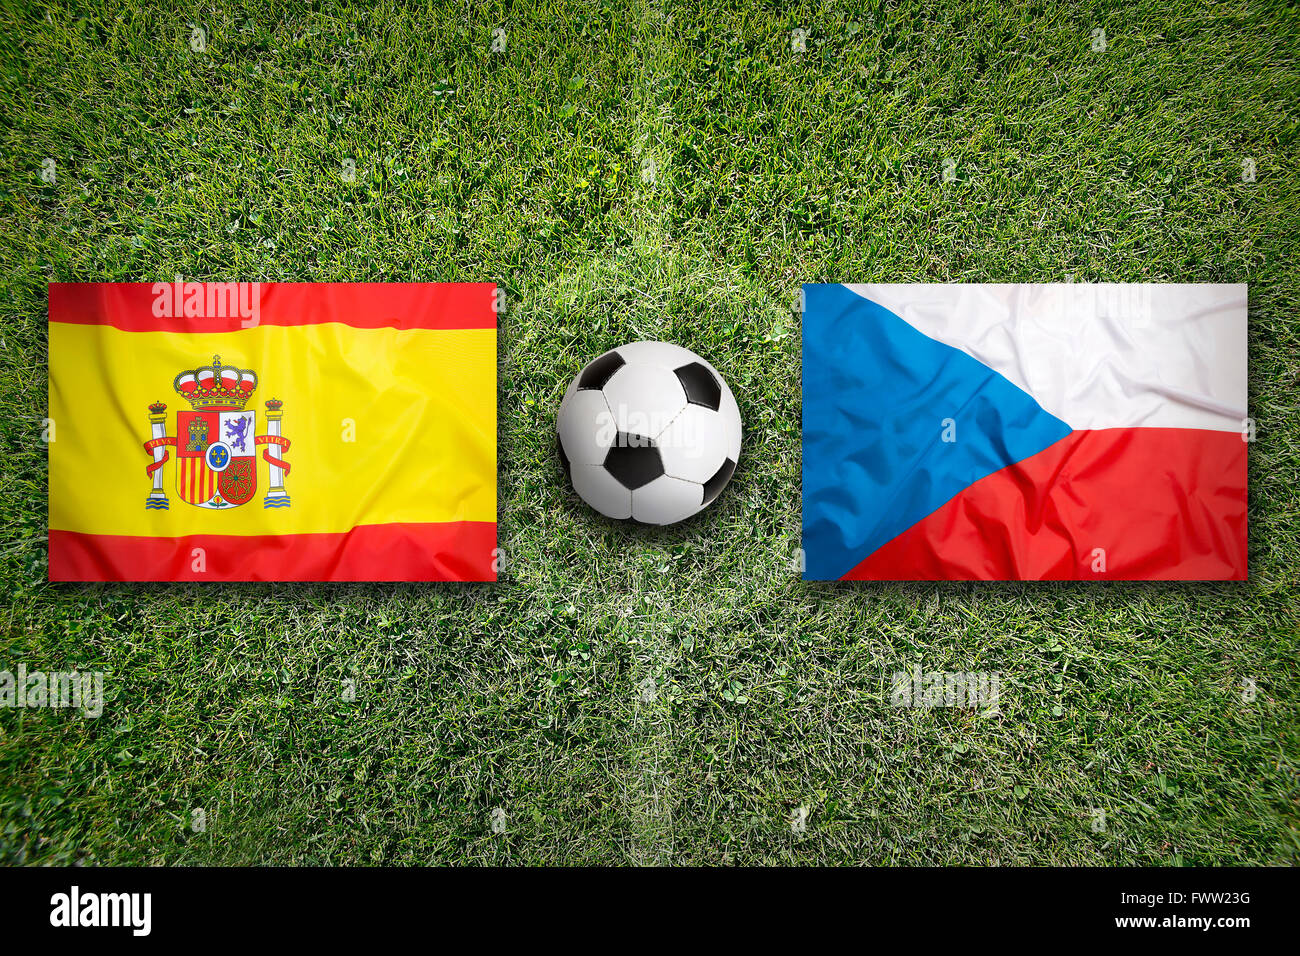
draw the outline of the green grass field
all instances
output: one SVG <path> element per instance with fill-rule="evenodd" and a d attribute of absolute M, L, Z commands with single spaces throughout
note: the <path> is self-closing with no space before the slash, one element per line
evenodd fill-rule
<path fill-rule="evenodd" d="M 0 539 L 0 668 L 105 670 L 108 703 L 97 721 L 63 711 L 0 709 L 0 863 L 623 864 L 1294 864 L 1300 856 L 1300 504 L 1300 257 L 1300 11 L 1278 2 L 995 3 L 727 4 L 708 14 L 685 2 L 500 4 L 21 4 L 0 9 L 0 487 L 7 513 Z M 172 279 L 498 281 L 509 293 L 500 333 L 500 524 L 508 566 L 498 586 L 51 586 L 45 583 L 47 282 Z M 806 281 L 1066 281 L 1249 281 L 1252 446 L 1250 581 L 1232 585 L 808 585 L 792 566 L 800 529 L 799 283 Z M 569 490 L 554 455 L 554 413 L 566 383 L 588 357 L 640 337 L 674 340 L 707 356 L 732 382 L 748 429 L 740 470 L 723 497 L 698 519 L 665 531 L 598 520 Z M 912 667 L 1002 674 L 999 713 L 890 707 L 891 674 Z"/>

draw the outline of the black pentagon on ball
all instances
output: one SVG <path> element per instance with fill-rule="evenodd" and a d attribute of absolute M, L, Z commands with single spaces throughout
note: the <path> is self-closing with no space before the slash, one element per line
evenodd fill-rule
<path fill-rule="evenodd" d="M 735 462 L 727 458 L 711 478 L 706 481 L 704 485 L 703 504 L 706 505 L 712 502 L 722 490 L 733 475 L 736 466 Z"/>
<path fill-rule="evenodd" d="M 598 390 L 603 388 L 613 374 L 626 363 L 620 354 L 616 351 L 611 351 L 594 360 L 584 369 L 579 380 L 578 389 Z"/>
<path fill-rule="evenodd" d="M 625 487 L 634 491 L 664 474 L 664 468 L 659 451 L 650 440 L 641 436 L 619 433 L 613 446 L 608 450 L 604 462 L 604 468 Z"/>
<path fill-rule="evenodd" d="M 720 408 L 721 386 L 717 379 L 707 367 L 697 361 L 674 370 L 682 385 L 688 400 L 692 404 L 703 406 L 716 411 Z"/>

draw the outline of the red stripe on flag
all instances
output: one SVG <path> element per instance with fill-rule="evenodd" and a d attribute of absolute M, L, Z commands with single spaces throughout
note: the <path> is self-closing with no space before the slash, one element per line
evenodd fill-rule
<path fill-rule="evenodd" d="M 55 530 L 49 532 L 49 581 L 496 581 L 493 563 L 498 534 L 495 522 L 447 522 L 443 523 L 406 523 L 358 526 L 349 532 L 252 536 L 198 535 L 179 537 L 143 537 L 98 535 Z M 206 570 L 195 571 L 199 547 Z"/>
<path fill-rule="evenodd" d="M 1247 446 L 1239 432 L 1141 427 L 1076 431 L 1041 452 L 979 480 L 859 563 L 842 580 L 1064 579 L 1197 580 L 1245 579 L 1247 575 Z"/>
<path fill-rule="evenodd" d="M 185 316 L 186 292 L 176 295 L 176 283 L 54 283 L 49 285 L 49 321 L 72 324 L 107 325 L 129 332 L 221 333 L 262 325 L 293 326 L 339 323 L 356 328 L 441 329 L 496 329 L 495 285 L 491 283 L 275 283 L 247 284 L 232 299 L 219 291 L 225 283 L 187 283 L 183 286 L 203 285 L 203 316 Z"/>

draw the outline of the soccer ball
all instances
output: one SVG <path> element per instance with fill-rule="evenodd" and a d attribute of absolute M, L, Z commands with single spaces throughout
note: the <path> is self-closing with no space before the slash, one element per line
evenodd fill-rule
<path fill-rule="evenodd" d="M 585 366 L 568 387 L 557 416 L 559 454 L 578 496 L 605 516 L 659 525 L 679 522 L 710 505 L 730 479 L 739 459 L 742 431 L 738 405 L 726 383 L 713 366 L 689 350 L 664 342 L 643 340 L 605 353 Z"/>

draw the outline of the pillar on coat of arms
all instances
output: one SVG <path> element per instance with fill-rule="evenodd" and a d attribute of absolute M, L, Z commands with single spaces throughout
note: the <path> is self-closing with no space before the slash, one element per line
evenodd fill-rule
<path fill-rule="evenodd" d="M 149 418 L 152 428 L 152 438 L 155 443 L 152 452 L 154 461 L 151 467 L 153 483 L 151 491 L 146 500 L 146 510 L 169 510 L 169 501 L 163 489 L 163 472 L 162 465 L 168 456 L 165 444 L 158 440 L 166 438 L 166 405 L 160 402 L 149 405 Z"/>
<path fill-rule="evenodd" d="M 264 500 L 264 508 L 274 508 L 289 507 L 290 498 L 284 487 L 284 477 L 286 469 L 274 463 L 275 459 L 267 452 L 263 452 L 269 465 L 269 488 Z M 269 435 L 277 439 L 281 436 L 282 401 L 272 398 L 265 403 Z"/>

